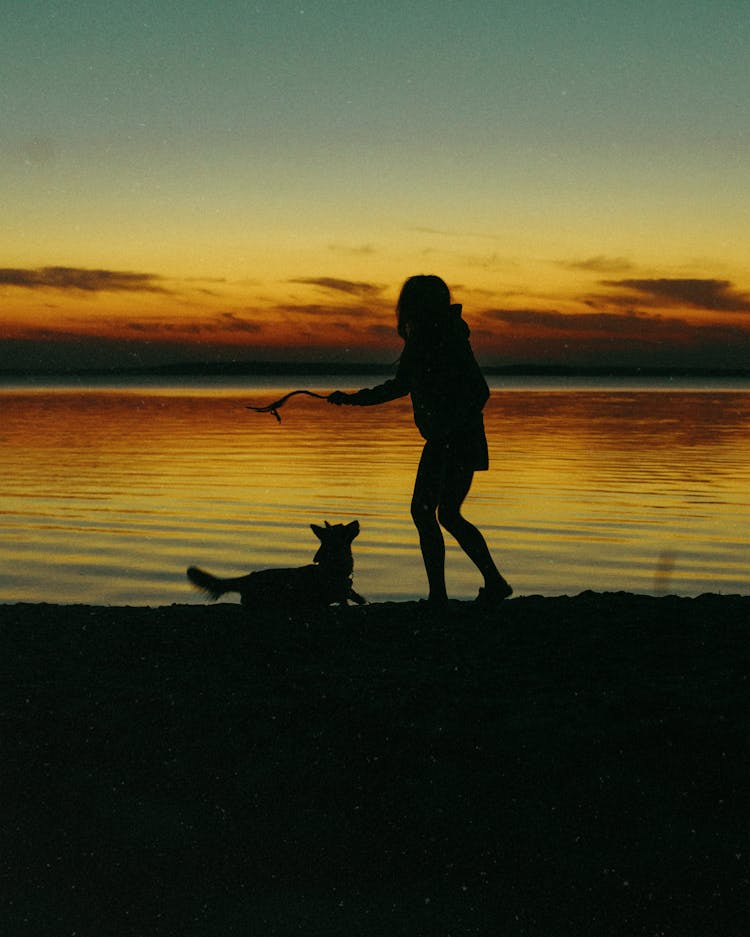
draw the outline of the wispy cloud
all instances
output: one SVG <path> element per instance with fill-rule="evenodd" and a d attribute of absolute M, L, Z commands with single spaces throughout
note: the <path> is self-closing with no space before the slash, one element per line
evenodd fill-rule
<path fill-rule="evenodd" d="M 600 274 L 612 274 L 623 273 L 633 269 L 633 263 L 626 258 L 620 257 L 608 257 L 604 255 L 597 255 L 586 259 L 576 260 L 557 261 L 556 265 L 567 270 L 589 272 Z"/>
<path fill-rule="evenodd" d="M 190 340 L 202 337 L 211 338 L 232 333 L 244 333 L 257 334 L 265 329 L 263 324 L 243 318 L 236 313 L 227 311 L 205 320 L 181 321 L 155 319 L 126 321 L 112 320 L 109 324 L 112 331 L 117 334 L 121 329 L 126 332 L 152 336 L 168 336 L 172 338 L 182 337 Z"/>
<path fill-rule="evenodd" d="M 135 292 L 168 293 L 167 289 L 159 283 L 160 278 L 154 274 L 122 271 L 55 266 L 34 269 L 16 268 L 0 268 L 0 285 L 28 289 L 42 289 L 71 290 L 89 292 Z"/>
<path fill-rule="evenodd" d="M 636 296 L 640 301 L 655 302 L 672 306 L 687 306 L 708 311 L 716 311 L 738 313 L 750 312 L 750 295 L 738 291 L 730 281 L 721 279 L 677 278 L 648 278 L 646 279 L 625 279 L 601 281 L 601 285 L 627 291 L 623 298 L 632 302 Z"/>
<path fill-rule="evenodd" d="M 375 254 L 377 252 L 377 248 L 372 245 L 368 244 L 357 246 L 351 246 L 335 244 L 329 244 L 328 249 L 333 252 L 356 256 L 369 255 Z"/>
<path fill-rule="evenodd" d="M 244 319 L 235 313 L 231 312 L 223 312 L 220 318 L 220 326 L 223 330 L 228 331 L 251 333 L 256 334 L 263 330 L 263 325 L 257 322 Z"/>
<path fill-rule="evenodd" d="M 360 316 L 363 310 L 359 309 L 348 308 L 344 310 L 340 307 L 311 303 L 308 304 L 298 303 L 277 304 L 272 310 L 276 314 L 315 318 L 329 318 L 333 316 L 340 317 L 344 311 L 348 314 Z"/>
<path fill-rule="evenodd" d="M 427 226 L 412 226 L 405 229 L 408 231 L 432 236 L 443 237 L 448 237 L 454 239 L 461 239 L 470 238 L 482 240 L 490 240 L 494 241 L 498 240 L 496 235 L 488 232 L 466 231 L 449 230 L 434 228 Z"/>
<path fill-rule="evenodd" d="M 290 283 L 315 286 L 330 291 L 362 297 L 376 297 L 383 291 L 384 287 L 376 284 L 329 277 L 302 277 L 289 280 Z"/>

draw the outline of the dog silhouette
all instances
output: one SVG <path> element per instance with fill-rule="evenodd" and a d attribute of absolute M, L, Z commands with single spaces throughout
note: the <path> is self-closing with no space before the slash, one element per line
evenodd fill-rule
<path fill-rule="evenodd" d="M 330 525 L 326 520 L 324 528 L 312 523 L 311 529 L 321 542 L 311 565 L 293 568 L 275 568 L 259 570 L 237 578 L 220 578 L 194 566 L 187 569 L 187 577 L 193 585 L 200 589 L 213 601 L 228 593 L 240 593 L 242 606 L 287 611 L 323 609 L 333 604 L 346 605 L 349 600 L 360 606 L 367 601 L 352 589 L 353 558 L 351 544 L 360 532 L 359 522 L 355 520 L 348 524 Z"/>

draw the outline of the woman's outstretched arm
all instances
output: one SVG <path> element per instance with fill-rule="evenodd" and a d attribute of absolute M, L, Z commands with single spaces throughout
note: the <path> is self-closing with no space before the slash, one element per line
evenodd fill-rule
<path fill-rule="evenodd" d="M 349 393 L 341 391 L 334 391 L 327 398 L 330 403 L 337 405 L 368 406 L 381 404 L 407 395 L 410 390 L 408 383 L 398 373 L 395 377 L 373 388 L 365 388 L 353 393 Z"/>

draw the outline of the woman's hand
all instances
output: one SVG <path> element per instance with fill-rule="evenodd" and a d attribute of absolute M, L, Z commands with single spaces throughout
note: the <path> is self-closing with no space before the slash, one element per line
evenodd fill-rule
<path fill-rule="evenodd" d="M 335 405 L 352 405 L 351 397 L 354 396 L 341 391 L 333 391 L 327 398 L 328 402 Z"/>

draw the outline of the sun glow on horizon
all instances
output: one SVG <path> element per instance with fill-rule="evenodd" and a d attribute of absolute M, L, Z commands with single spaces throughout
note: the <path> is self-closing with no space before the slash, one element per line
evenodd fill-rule
<path fill-rule="evenodd" d="M 16 367 L 33 366 L 35 350 L 54 343 L 64 358 L 79 344 L 79 360 L 97 345 L 118 364 L 118 347 L 130 362 L 134 347 L 141 343 L 148 364 L 162 359 L 315 358 L 392 361 L 401 345 L 395 331 L 394 307 L 400 281 L 300 275 L 283 279 L 170 278 L 156 273 L 67 267 L 0 269 L 0 294 L 3 298 L 3 343 L 6 350 L 21 352 L 7 357 Z M 726 278 L 636 275 L 640 269 L 628 259 L 597 256 L 582 260 L 533 265 L 507 264 L 505 283 L 499 274 L 483 280 L 497 284 L 493 292 L 468 264 L 457 270 L 461 282 L 451 283 L 454 300 L 462 303 L 478 355 L 487 363 L 544 363 L 679 364 L 738 367 L 750 348 L 750 295 Z M 523 287 L 534 268 L 546 267 L 547 280 Z M 354 268 L 360 275 L 375 272 L 364 264 Z"/>

